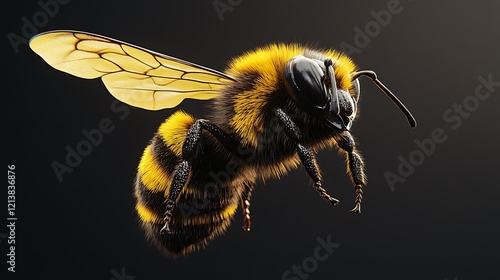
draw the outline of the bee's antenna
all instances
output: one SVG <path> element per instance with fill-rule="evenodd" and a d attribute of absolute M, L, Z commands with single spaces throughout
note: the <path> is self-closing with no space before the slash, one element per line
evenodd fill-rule
<path fill-rule="evenodd" d="M 330 59 L 325 59 L 324 63 L 326 70 L 326 77 L 329 78 L 330 85 L 332 92 L 332 97 L 335 102 L 334 105 L 337 107 L 335 111 L 338 116 L 340 112 L 339 105 L 337 89 L 336 81 L 333 66 L 333 61 Z"/>
<path fill-rule="evenodd" d="M 401 111 L 406 117 L 410 126 L 410 127 L 415 128 L 417 124 L 415 119 L 411 113 L 397 97 L 384 85 L 382 83 L 380 80 L 379 81 L 375 72 L 370 70 L 362 70 L 364 71 L 360 71 L 352 73 L 351 77 L 353 81 L 361 76 L 366 76 L 370 78 L 392 101 L 396 104 Z"/>

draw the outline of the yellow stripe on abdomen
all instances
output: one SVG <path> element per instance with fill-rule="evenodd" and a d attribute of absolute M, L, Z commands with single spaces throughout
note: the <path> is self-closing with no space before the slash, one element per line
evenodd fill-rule
<path fill-rule="evenodd" d="M 153 192 L 165 192 L 171 182 L 172 178 L 171 174 L 170 174 L 159 165 L 153 154 L 152 145 L 146 147 L 138 167 L 138 172 L 140 176 L 142 182 L 147 189 Z"/>
<path fill-rule="evenodd" d="M 157 215 L 147 207 L 140 202 L 139 201 L 136 205 L 136 210 L 142 222 L 147 223 L 160 223 L 163 219 Z"/>
<path fill-rule="evenodd" d="M 182 147 L 188 132 L 190 128 L 193 124 L 195 122 L 195 118 L 182 111 L 177 111 L 168 118 L 165 122 L 161 124 L 158 130 L 158 133 L 164 142 L 171 151 L 178 157 L 182 157 Z"/>
<path fill-rule="evenodd" d="M 235 213 L 238 207 L 238 205 L 237 203 L 229 205 L 222 213 L 219 214 L 219 215 L 221 219 L 227 219 L 232 217 Z"/>
<path fill-rule="evenodd" d="M 217 214 L 204 214 L 196 216 L 196 215 L 193 216 L 183 220 L 183 226 L 194 225 L 200 225 L 213 223 L 214 219 L 215 220 L 221 221 L 230 219 L 235 213 L 238 207 L 237 203 L 233 204 L 231 204 L 226 207 L 223 211 Z"/>

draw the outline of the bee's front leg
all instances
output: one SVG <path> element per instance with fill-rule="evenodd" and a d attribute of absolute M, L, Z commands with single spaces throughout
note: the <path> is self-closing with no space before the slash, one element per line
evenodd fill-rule
<path fill-rule="evenodd" d="M 300 130 L 289 116 L 280 108 L 273 110 L 288 137 L 297 143 L 297 152 L 302 163 L 313 182 L 315 188 L 324 199 L 328 201 L 335 207 L 340 201 L 334 197 L 330 196 L 322 186 L 320 172 L 313 152 L 307 147 L 301 144 L 302 140 L 302 136 Z"/>

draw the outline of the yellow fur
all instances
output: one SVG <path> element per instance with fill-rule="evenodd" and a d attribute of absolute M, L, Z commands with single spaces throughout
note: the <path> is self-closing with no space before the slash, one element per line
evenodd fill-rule
<path fill-rule="evenodd" d="M 258 173 L 260 177 L 261 180 L 265 181 L 266 179 L 273 178 L 279 179 L 290 171 L 297 168 L 300 164 L 300 160 L 298 156 L 293 156 L 278 163 L 274 165 L 270 165 L 266 166 L 265 167 L 260 169 Z"/>
<path fill-rule="evenodd" d="M 289 60 L 298 55 L 302 55 L 306 52 L 305 48 L 295 44 L 274 44 L 245 53 L 243 55 L 232 60 L 225 72 L 230 76 L 237 78 L 243 73 L 259 73 L 260 75 L 256 81 L 253 89 L 239 93 L 234 106 L 235 114 L 232 119 L 229 120 L 229 124 L 233 127 L 243 140 L 244 144 L 258 145 L 257 134 L 263 130 L 263 124 L 261 111 L 265 102 L 265 95 L 273 93 L 283 80 L 284 70 Z M 322 53 L 333 60 L 336 79 L 341 89 L 350 89 L 352 85 L 350 74 L 356 70 L 356 66 L 351 59 L 337 51 L 333 50 L 323 50 Z"/>
<path fill-rule="evenodd" d="M 153 153 L 151 144 L 145 150 L 142 157 L 138 167 L 138 172 L 140 176 L 142 182 L 147 189 L 153 192 L 165 192 L 169 186 L 171 182 L 171 175 L 164 171 L 162 167 L 158 163 L 155 159 Z"/>
<path fill-rule="evenodd" d="M 268 85 L 276 85 L 274 82 L 278 80 L 282 74 L 275 70 L 279 69 L 283 69 L 288 61 L 293 57 L 304 53 L 304 48 L 297 45 L 272 44 L 268 46 L 256 49 L 256 50 L 248 52 L 241 56 L 236 58 L 231 61 L 227 70 L 226 71 L 227 74 L 235 77 L 240 73 L 245 72 L 256 72 L 264 74 Z"/>
<path fill-rule="evenodd" d="M 254 90 L 242 92 L 236 97 L 235 108 L 235 116 L 230 120 L 230 124 L 242 138 L 245 144 L 257 145 L 257 133 L 263 130 L 261 111 L 265 101 L 265 94 L 268 94 L 276 90 L 282 77 L 283 70 L 289 60 L 293 57 L 303 53 L 303 49 L 297 45 L 270 45 L 245 54 L 231 61 L 226 72 L 229 76 L 237 77 L 242 73 L 261 73 L 261 75 L 255 83 Z"/>
<path fill-rule="evenodd" d="M 357 69 L 357 67 L 351 59 L 338 51 L 334 50 L 326 50 L 322 52 L 324 52 L 326 56 L 332 58 L 334 65 L 335 76 L 338 84 L 341 89 L 350 89 L 352 86 L 352 81 L 350 77 L 351 73 L 355 72 Z"/>
<path fill-rule="evenodd" d="M 155 214 L 148 208 L 140 202 L 139 201 L 136 205 L 136 210 L 142 222 L 147 223 L 158 223 L 162 221 L 163 219 L 159 217 Z"/>
<path fill-rule="evenodd" d="M 159 127 L 158 132 L 161 137 L 167 146 L 176 156 L 181 157 L 182 155 L 182 147 L 187 134 L 189 129 L 195 121 L 194 117 L 182 111 L 178 111 L 173 114 Z"/>
<path fill-rule="evenodd" d="M 156 110 L 175 107 L 186 98 L 205 100 L 213 98 L 229 98 L 220 104 L 233 104 L 227 111 L 229 115 L 218 118 L 224 129 L 228 127 L 230 136 L 234 136 L 233 130 L 240 136 L 243 146 L 253 146 L 263 157 L 254 162 L 244 163 L 238 167 L 230 181 L 216 184 L 225 184 L 229 190 L 212 197 L 212 193 L 202 189 L 203 180 L 211 184 L 211 179 L 191 170 L 197 164 L 192 164 L 188 174 L 172 172 L 177 161 L 192 159 L 182 156 L 183 146 L 189 130 L 195 121 L 193 117 L 181 111 L 177 111 L 161 124 L 153 141 L 161 139 L 162 143 L 151 144 L 144 151 L 138 167 L 135 194 L 137 199 L 136 210 L 149 236 L 166 252 L 175 255 L 183 255 L 194 249 L 202 247 L 212 238 L 225 232 L 242 199 L 248 199 L 256 178 L 280 177 L 300 164 L 299 156 L 292 150 L 283 155 L 273 155 L 282 149 L 272 150 L 256 146 L 275 144 L 258 142 L 264 130 L 264 110 L 270 110 L 269 97 L 284 85 L 284 69 L 293 57 L 302 55 L 322 61 L 331 57 L 338 87 L 352 92 L 351 74 L 357 70 L 351 59 L 334 50 L 315 50 L 295 44 L 272 44 L 246 53 L 232 60 L 226 70 L 226 74 L 99 35 L 82 32 L 66 31 L 53 31 L 37 35 L 30 42 L 30 47 L 50 65 L 64 72 L 86 79 L 101 78 L 109 91 L 117 98 L 130 105 L 149 110 Z M 187 180 L 177 200 L 185 201 L 185 206 L 202 201 L 213 203 L 210 209 L 200 209 L 199 213 L 188 217 L 182 214 L 165 212 L 164 198 L 169 198 L 174 173 Z M 228 158 L 229 150 L 222 149 L 199 155 L 201 157 L 209 155 L 217 159 L 202 158 L 208 172 L 220 170 L 222 159 Z M 158 225 L 165 224 L 164 217 L 171 214 L 176 227 L 180 225 L 200 225 L 192 228 L 181 229 L 173 235 L 172 241 L 157 231 Z M 336 146 L 334 138 L 315 141 L 309 147 L 314 153 L 320 148 Z M 237 81 L 246 74 L 255 74 L 257 78 L 253 81 Z M 357 187 L 357 201 L 363 199 Z M 235 96 L 221 95 L 228 92 L 235 92 Z M 329 138 L 328 134 L 317 133 L 323 138 Z M 152 145 L 166 145 L 157 150 Z M 236 92 L 241 86 L 248 90 Z M 357 164 L 364 164 L 357 156 Z M 190 181 L 190 176 L 194 176 L 196 180 Z M 271 159 L 268 164 L 262 159 Z M 355 178 L 356 172 L 350 171 Z M 274 140 L 283 138 L 279 135 Z"/>
<path fill-rule="evenodd" d="M 222 212 L 218 214 L 214 214 L 196 215 L 182 221 L 184 226 L 193 225 L 211 224 L 213 221 L 218 220 L 226 220 L 232 217 L 235 213 L 238 207 L 237 203 L 233 204 L 231 204 L 225 208 Z"/>

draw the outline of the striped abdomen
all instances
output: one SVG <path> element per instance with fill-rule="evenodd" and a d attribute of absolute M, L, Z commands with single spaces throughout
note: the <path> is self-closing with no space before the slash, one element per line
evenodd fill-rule
<path fill-rule="evenodd" d="M 169 255 L 182 255 L 204 245 L 215 236 L 223 233 L 226 229 L 239 204 L 245 182 L 237 182 L 233 180 L 236 175 L 226 172 L 227 156 L 217 144 L 204 133 L 198 151 L 203 151 L 196 154 L 191 161 L 191 176 L 181 192 L 175 209 L 173 213 L 170 227 L 173 234 L 161 234 L 160 229 L 164 226 L 163 218 L 165 210 L 165 201 L 168 196 L 172 178 L 177 166 L 181 161 L 182 145 L 189 129 L 196 119 L 180 111 L 175 113 L 163 123 L 149 145 L 145 150 L 140 162 L 136 181 L 135 192 L 137 199 L 136 209 L 147 236 L 151 240 Z"/>

